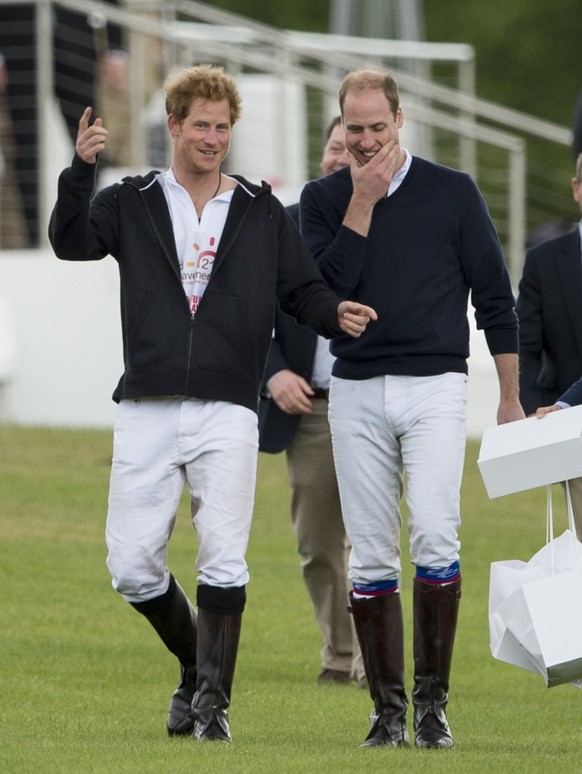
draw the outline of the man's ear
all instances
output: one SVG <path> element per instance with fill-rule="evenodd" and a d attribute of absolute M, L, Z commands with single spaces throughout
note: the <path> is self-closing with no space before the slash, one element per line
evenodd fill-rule
<path fill-rule="evenodd" d="M 179 123 L 175 118 L 174 114 L 169 114 L 167 118 L 167 125 L 171 135 L 174 137 L 178 136 L 179 132 Z"/>
<path fill-rule="evenodd" d="M 404 117 L 403 112 L 401 107 L 399 106 L 396 113 L 396 125 L 398 129 L 402 128 L 404 120 Z"/>

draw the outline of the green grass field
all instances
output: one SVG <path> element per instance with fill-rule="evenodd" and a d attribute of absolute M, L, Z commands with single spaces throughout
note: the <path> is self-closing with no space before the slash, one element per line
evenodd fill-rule
<path fill-rule="evenodd" d="M 113 592 L 105 565 L 104 530 L 111 444 L 111 432 L 0 427 L 0 771 L 10 774 L 37 772 L 44 774 L 180 774 L 190 772 L 281 773 L 440 772 L 582 772 L 582 692 L 570 685 L 547 689 L 542 677 L 493 660 L 489 652 L 487 605 L 490 561 L 502 559 L 528 559 L 545 541 L 545 493 L 542 489 L 489 501 L 476 466 L 477 444 L 469 444 L 463 490 L 462 562 L 464 589 L 450 691 L 449 718 L 457 744 L 448 751 L 368 749 L 358 747 L 368 731 L 369 695 L 355 686 L 317 686 L 320 640 L 300 574 L 289 516 L 289 499 L 284 456 L 261 456 L 255 518 L 248 556 L 251 574 L 230 714 L 234 742 L 231 746 L 165 737 L 166 708 L 178 678 L 176 665 L 148 624 Z M 184 500 L 170 548 L 170 566 L 183 585 L 193 593 L 195 540 Z M 410 624 L 411 568 L 405 567 L 402 589 L 407 631 L 407 656 L 411 651 Z M 559 507 L 559 529 L 566 526 Z M 409 690 L 412 660 L 408 658 Z"/>

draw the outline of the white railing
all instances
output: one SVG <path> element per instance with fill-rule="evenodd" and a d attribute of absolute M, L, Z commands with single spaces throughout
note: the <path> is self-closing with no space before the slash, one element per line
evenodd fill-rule
<path fill-rule="evenodd" d="M 478 98 L 475 94 L 475 57 L 471 45 L 382 40 L 279 30 L 194 0 L 130 2 L 127 6 L 117 7 L 95 0 L 37 0 L 37 39 L 44 42 L 38 49 L 37 76 L 38 80 L 39 138 L 43 146 L 40 159 L 50 158 L 52 140 L 48 131 L 53 98 L 51 17 L 53 5 L 78 11 L 118 24 L 129 31 L 130 62 L 143 63 L 145 41 L 158 41 L 165 73 L 174 67 L 200 61 L 221 62 L 235 73 L 263 72 L 287 82 L 296 83 L 318 97 L 323 106 L 314 121 L 320 126 L 337 108 L 337 85 L 344 72 L 369 64 L 389 67 L 400 85 L 406 117 L 428 130 L 427 148 L 413 148 L 418 153 L 432 152 L 432 132 L 458 145 L 456 164 L 482 182 L 487 176 L 476 148 L 489 145 L 505 155 L 505 203 L 491 210 L 504 246 L 514 283 L 520 276 L 527 225 L 527 137 L 536 137 L 565 147 L 571 143 L 570 129 Z M 130 167 L 147 166 L 147 112 L 140 64 L 131 68 L 127 113 L 127 130 L 132 136 Z M 279 122 L 282 163 L 294 163 L 293 153 L 283 153 L 294 139 L 285 134 L 287 104 L 282 103 Z M 46 163 L 40 171 L 42 185 L 41 218 L 46 223 L 51 202 L 45 192 L 54 190 L 54 181 L 47 179 Z M 439 82 L 433 72 L 445 62 L 454 70 L 455 87 Z M 424 62 L 422 78 L 398 67 L 404 61 Z M 291 171 L 283 166 L 283 179 Z M 23 0 L 0 0 L 12 4 Z"/>

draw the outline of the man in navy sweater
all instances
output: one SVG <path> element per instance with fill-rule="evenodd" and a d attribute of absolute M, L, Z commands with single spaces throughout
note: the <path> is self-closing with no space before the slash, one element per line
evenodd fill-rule
<path fill-rule="evenodd" d="M 415 744 L 426 749 L 453 746 L 445 711 L 461 587 L 458 531 L 460 523 L 459 495 L 464 461 L 469 341 L 467 305 L 470 294 L 478 327 L 483 330 L 498 373 L 500 388 L 498 424 L 524 418 L 518 395 L 518 324 L 504 256 L 482 196 L 468 175 L 416 158 L 398 144 L 403 118 L 397 85 L 387 73 L 366 69 L 346 75 L 338 96 L 350 161 L 349 167 L 307 184 L 301 196 L 300 211 L 302 233 L 328 283 L 347 298 L 356 298 L 378 310 L 378 322 L 362 340 L 338 339 L 331 347 L 336 359 L 331 383 L 329 415 L 343 515 L 352 547 L 350 558 L 351 605 L 375 710 L 364 746 L 408 746 L 402 612 L 399 590 L 401 517 L 399 508 L 406 473 L 406 496 L 410 514 L 408 528 L 412 561 L 416 568 L 413 596 L 414 620 L 414 684 L 413 691 Z"/>

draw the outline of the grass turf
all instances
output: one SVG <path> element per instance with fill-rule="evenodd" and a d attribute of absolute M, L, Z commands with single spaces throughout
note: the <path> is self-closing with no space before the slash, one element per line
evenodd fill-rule
<path fill-rule="evenodd" d="M 9 774 L 103 774 L 234 771 L 238 774 L 346 772 L 571 772 L 582 771 L 582 693 L 568 685 L 547 690 L 541 677 L 493 660 L 488 645 L 487 599 L 490 561 L 509 558 L 528 559 L 545 541 L 545 490 L 536 490 L 488 501 L 476 464 L 478 444 L 469 443 L 462 494 L 462 545 L 463 595 L 450 692 L 449 717 L 456 743 L 449 751 L 361 749 L 359 745 L 367 733 L 371 698 L 357 686 L 316 685 L 321 642 L 302 580 L 289 515 L 289 495 L 284 456 L 260 456 L 256 509 L 248 556 L 251 574 L 230 714 L 234 745 L 228 746 L 165 737 L 167 703 L 178 678 L 176 665 L 148 625 L 112 591 L 105 564 L 104 529 L 111 444 L 109 431 L 42 429 L 0 426 L 0 770 Z M 193 593 L 195 540 L 184 498 L 170 549 L 170 566 L 183 585 Z M 403 603 L 405 611 L 408 687 L 411 683 L 411 569 L 404 539 Z"/>

